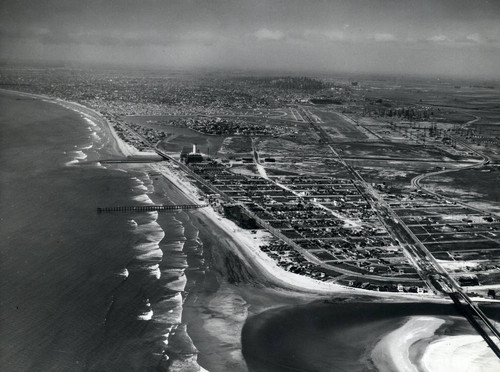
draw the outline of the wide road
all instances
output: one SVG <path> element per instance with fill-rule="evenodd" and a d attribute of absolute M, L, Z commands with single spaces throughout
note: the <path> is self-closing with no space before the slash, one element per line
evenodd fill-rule
<path fill-rule="evenodd" d="M 480 152 L 472 148 L 466 144 L 460 141 L 456 140 L 456 142 L 466 148 L 475 153 L 483 159 L 480 162 L 462 167 L 449 169 L 444 169 L 439 171 L 431 172 L 419 175 L 415 177 L 411 180 L 411 185 L 416 188 L 429 195 L 458 204 L 481 213 L 496 217 L 500 217 L 500 214 L 496 213 L 483 209 L 472 206 L 468 204 L 455 199 L 450 198 L 436 192 L 430 190 L 421 185 L 421 181 L 429 177 L 436 176 L 459 171 L 476 168 L 480 168 L 491 163 L 492 159 L 487 155 Z"/>
<path fill-rule="evenodd" d="M 451 137 L 456 143 L 472 152 L 481 158 L 481 161 L 474 164 L 452 169 L 445 169 L 438 171 L 426 173 L 414 177 L 411 181 L 412 186 L 429 195 L 458 204 L 481 213 L 496 217 L 500 217 L 500 214 L 495 213 L 479 208 L 475 207 L 463 202 L 443 196 L 443 195 L 430 190 L 421 185 L 421 181 L 426 178 L 469 169 L 480 168 L 492 163 L 492 158 L 485 154 L 478 151 L 467 144 L 451 136 Z M 475 116 L 475 118 L 463 125 L 469 125 L 478 121 L 481 117 Z"/>

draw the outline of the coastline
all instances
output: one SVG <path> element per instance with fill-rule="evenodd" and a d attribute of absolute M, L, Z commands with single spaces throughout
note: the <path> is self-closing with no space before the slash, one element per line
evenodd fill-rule
<path fill-rule="evenodd" d="M 210 224 L 213 231 L 217 231 L 223 235 L 228 244 L 237 255 L 248 265 L 264 276 L 267 281 L 281 288 L 295 292 L 322 295 L 351 294 L 356 296 L 363 295 L 391 300 L 451 302 L 449 300 L 429 293 L 424 295 L 418 294 L 383 292 L 376 292 L 358 288 L 346 287 L 338 284 L 319 281 L 312 278 L 289 272 L 276 265 L 275 261 L 260 250 L 258 243 L 270 235 L 266 232 L 258 238 L 247 231 L 239 227 L 232 221 L 220 215 L 210 207 L 206 207 L 199 210 Z M 116 155 L 121 155 L 126 157 L 136 155 L 140 153 L 137 149 L 120 138 L 108 120 L 96 111 L 81 104 L 47 96 L 2 89 L 0 91 L 36 99 L 40 99 L 60 105 L 79 114 L 88 119 L 94 121 L 114 139 L 110 143 Z M 164 165 L 157 163 L 148 166 L 161 174 L 184 195 L 186 199 L 195 204 L 199 203 L 200 191 L 182 175 L 180 170 L 175 169 L 168 164 Z"/>
<path fill-rule="evenodd" d="M 219 233 L 237 255 L 248 265 L 264 276 L 267 281 L 278 287 L 299 293 L 308 293 L 323 296 L 327 295 L 350 294 L 355 296 L 364 295 L 374 298 L 407 301 L 421 301 L 452 302 L 444 298 L 430 294 L 419 294 L 379 292 L 343 286 L 338 284 L 319 281 L 312 278 L 289 272 L 278 266 L 274 260 L 260 250 L 259 243 L 272 236 L 266 232 L 256 235 L 239 227 L 232 221 L 215 212 L 211 207 L 199 209 L 199 213 L 206 217 L 205 222 L 210 224 L 211 229 Z M 182 192 L 187 199 L 194 203 L 198 203 L 201 196 L 197 188 L 179 174 L 179 170 L 171 168 L 167 165 L 154 164 L 151 167 L 160 173 Z"/>
<path fill-rule="evenodd" d="M 204 225 L 205 232 L 216 236 L 218 241 L 247 265 L 257 274 L 262 276 L 257 280 L 268 283 L 278 290 L 285 290 L 297 296 L 307 296 L 311 299 L 337 295 L 354 296 L 363 296 L 372 300 L 391 301 L 402 301 L 406 302 L 419 301 L 450 302 L 436 296 L 376 292 L 354 288 L 344 287 L 334 283 L 325 283 L 306 277 L 291 273 L 276 265 L 275 261 L 260 250 L 259 243 L 264 241 L 269 237 L 268 233 L 259 230 L 258 234 L 252 234 L 248 231 L 240 228 L 232 221 L 221 216 L 210 207 L 193 212 L 193 222 Z M 85 118 L 94 122 L 109 134 L 112 139 L 109 144 L 116 155 L 130 156 L 135 155 L 139 152 L 120 138 L 114 130 L 110 123 L 98 113 L 80 104 L 26 93 L 19 93 L 20 95 L 43 100 L 60 105 L 66 108 L 77 112 Z M 167 182 L 178 190 L 180 196 L 195 203 L 199 203 L 199 190 L 177 170 L 167 164 L 155 163 L 146 166 L 162 174 Z M 404 338 L 404 346 L 409 348 L 413 344 L 430 336 L 436 330 L 431 327 L 415 334 L 415 329 L 405 325 L 383 337 L 395 339 Z M 232 334 L 237 335 L 248 314 L 237 319 Z M 434 354 L 440 352 L 446 345 L 440 344 L 439 338 L 433 347 Z M 456 339 L 457 345 L 465 339 Z M 18 92 L 2 90 L 9 93 L 18 94 Z M 394 335 L 394 333 L 399 332 L 399 338 Z M 450 353 L 450 359 L 455 354 Z M 428 354 L 424 351 L 423 357 Z"/>
<path fill-rule="evenodd" d="M 109 142 L 116 155 L 122 155 L 126 157 L 136 155 L 139 151 L 121 139 L 106 118 L 96 111 L 81 104 L 43 95 L 3 89 L 0 88 L 0 92 L 8 94 L 12 94 L 22 96 L 28 98 L 37 99 L 56 104 L 78 113 L 83 117 L 94 122 L 97 125 L 108 133 L 113 140 Z"/>
<path fill-rule="evenodd" d="M 137 215 L 137 226 L 126 214 L 102 215 L 96 214 L 96 206 L 142 203 L 145 188 L 137 178 L 148 180 L 141 172 L 129 171 L 127 166 L 121 167 L 100 165 L 98 160 L 119 155 L 105 128 L 76 112 L 48 100 L 2 92 L 2 152 L 5 162 L 2 168 L 2 229 L 4 240 L 2 248 L 2 293 L 6 296 L 2 308 L 2 345 L 8 345 L 2 353 L 2 364 L 8 370 L 122 370 L 121 366 L 134 363 L 148 366 L 156 362 L 146 333 L 141 333 L 142 339 L 133 334 L 148 324 L 150 294 L 139 291 L 142 287 L 153 289 L 157 282 L 153 268 L 145 259 L 140 262 L 142 253 L 154 252 L 154 242 L 160 238 L 160 231 L 147 214 Z"/>

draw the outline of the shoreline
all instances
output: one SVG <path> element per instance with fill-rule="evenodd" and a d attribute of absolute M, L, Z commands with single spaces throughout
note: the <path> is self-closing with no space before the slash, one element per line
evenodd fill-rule
<path fill-rule="evenodd" d="M 138 150 L 121 139 L 107 119 L 103 117 L 100 113 L 90 108 L 76 102 L 68 101 L 58 98 L 37 94 L 4 89 L 0 89 L 0 93 L 12 94 L 34 99 L 37 99 L 56 104 L 75 112 L 92 121 L 97 121 L 96 125 L 98 125 L 109 134 L 114 141 L 110 141 L 112 148 L 117 155 L 121 155 L 127 157 L 139 154 Z"/>
<path fill-rule="evenodd" d="M 369 301 L 378 302 L 418 302 L 422 301 L 448 303 L 447 299 L 438 296 L 401 293 L 385 293 L 346 287 L 333 283 L 322 282 L 308 277 L 289 272 L 278 266 L 275 261 L 259 248 L 259 243 L 264 242 L 270 235 L 266 230 L 258 230 L 258 234 L 251 234 L 249 230 L 242 229 L 232 221 L 220 215 L 211 206 L 193 211 L 192 216 L 196 226 L 202 225 L 205 233 L 225 247 L 227 251 L 235 254 L 252 272 L 257 282 L 268 284 L 271 289 L 296 297 L 307 296 L 312 299 L 325 299 L 329 296 L 362 297 Z M 422 350 L 417 362 L 421 363 L 426 368 L 425 364 L 440 358 L 438 354 L 442 352 L 449 356 L 447 360 L 461 359 L 465 361 L 474 360 L 473 356 L 456 356 L 452 349 L 460 349 L 458 345 L 471 335 L 448 336 L 442 337 L 436 334 L 432 320 L 428 320 L 426 329 L 423 321 L 421 329 L 417 331 L 409 325 L 410 321 L 399 328 L 383 336 L 379 343 L 384 343 L 386 361 L 395 355 L 412 349 L 419 342 Z M 81 115 L 83 119 L 91 120 L 110 136 L 105 146 L 118 155 L 131 156 L 140 152 L 120 138 L 111 125 L 102 115 L 77 103 L 26 93 L 21 93 L 0 89 L 0 92 L 6 92 L 57 104 Z M 173 168 L 171 163 L 146 163 L 142 171 L 154 170 L 160 172 L 163 180 L 177 192 L 180 200 L 189 200 L 195 203 L 199 203 L 200 190 L 189 180 L 181 170 Z M 206 327 L 205 319 L 200 319 L 198 327 Z M 225 332 L 238 330 L 239 323 L 234 328 L 226 329 Z M 394 345 L 400 340 L 404 341 L 402 345 Z M 200 365 L 201 371 L 207 371 Z M 410 360 L 415 363 L 410 354 Z M 246 319 L 240 320 L 244 324 Z M 446 345 L 447 341 L 453 345 Z M 374 350 L 379 346 L 377 342 Z M 252 314 L 246 314 L 247 318 Z M 474 350 L 483 351 L 477 348 Z"/>
<path fill-rule="evenodd" d="M 238 226 L 232 221 L 215 212 L 211 207 L 199 209 L 197 213 L 203 214 L 206 218 L 205 222 L 211 225 L 212 231 L 218 230 L 231 247 L 233 252 L 248 265 L 265 277 L 267 281 L 280 288 L 303 294 L 305 293 L 323 296 L 343 294 L 341 295 L 365 296 L 373 298 L 405 301 L 431 301 L 447 303 L 452 300 L 430 294 L 423 295 L 419 294 L 379 292 L 343 286 L 335 283 L 324 282 L 287 271 L 277 265 L 275 261 L 264 252 L 260 250 L 258 243 L 271 236 L 266 230 L 257 236 Z M 165 165 L 155 164 L 151 167 L 159 172 L 175 186 L 189 200 L 194 203 L 198 203 L 201 195 L 196 187 L 182 177 L 177 169 L 167 169 Z"/>
<path fill-rule="evenodd" d="M 289 272 L 276 265 L 275 261 L 260 250 L 258 243 L 264 241 L 260 239 L 254 239 L 256 236 L 238 226 L 232 221 L 220 215 L 210 207 L 199 209 L 214 230 L 218 230 L 223 234 L 231 247 L 233 252 L 248 265 L 261 274 L 271 283 L 283 289 L 295 292 L 313 294 L 323 296 L 328 295 L 347 294 L 399 301 L 421 301 L 452 302 L 448 299 L 430 294 L 418 294 L 383 292 L 379 292 L 343 286 L 335 283 L 319 281 L 305 276 Z M 40 99 L 60 105 L 89 119 L 97 121 L 98 125 L 109 133 L 113 139 L 110 144 L 117 154 L 125 156 L 138 155 L 139 151 L 119 137 L 108 120 L 96 111 L 78 103 L 36 94 L 0 89 L 0 91 L 36 99 Z M 150 165 L 151 169 L 158 171 L 190 201 L 197 204 L 201 195 L 200 191 L 182 175 L 180 170 L 159 163 Z M 264 236 L 269 235 L 265 231 Z"/>

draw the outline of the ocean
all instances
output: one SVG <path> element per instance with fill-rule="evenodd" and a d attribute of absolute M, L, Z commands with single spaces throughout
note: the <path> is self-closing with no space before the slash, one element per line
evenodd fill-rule
<path fill-rule="evenodd" d="M 172 371 L 187 360 L 191 363 L 196 351 L 180 322 L 188 256 L 194 268 L 203 255 L 201 243 L 187 213 L 164 213 L 159 218 L 156 212 L 139 214 L 97 213 L 97 207 L 152 203 L 148 195 L 153 195 L 152 179 L 144 166 L 125 165 L 103 167 L 97 160 L 119 157 L 110 145 L 109 135 L 89 119 L 55 104 L 3 92 L 0 96 L 0 134 L 1 144 L 0 207 L 1 231 L 0 294 L 1 298 L 0 321 L 0 365 L 4 371 L 75 371 L 152 370 L 169 363 Z M 162 203 L 169 204 L 168 195 L 161 195 Z M 183 252 L 184 244 L 189 254 Z"/>
<path fill-rule="evenodd" d="M 216 233 L 216 226 L 198 211 L 131 213 L 97 213 L 97 207 L 159 203 L 185 204 L 189 202 L 175 186 L 146 164 L 111 164 L 98 161 L 121 158 L 108 132 L 87 117 L 54 103 L 2 91 L 0 95 L 0 211 L 2 243 L 0 247 L 0 367 L 6 371 L 198 371 L 201 365 L 210 371 L 248 371 L 241 352 L 240 333 L 251 305 L 251 314 L 278 305 L 301 303 L 306 300 L 273 289 L 240 261 L 230 237 Z"/>

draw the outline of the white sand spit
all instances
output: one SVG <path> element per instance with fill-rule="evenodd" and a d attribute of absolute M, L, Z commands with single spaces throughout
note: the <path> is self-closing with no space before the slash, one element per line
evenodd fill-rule
<path fill-rule="evenodd" d="M 383 371 L 414 372 L 418 372 L 418 368 L 411 361 L 409 355 L 411 346 L 418 341 L 433 336 L 435 331 L 445 322 L 443 319 L 425 316 L 413 317 L 401 327 L 383 337 L 379 343 L 375 347 L 371 355 L 373 361 L 378 370 Z"/>

